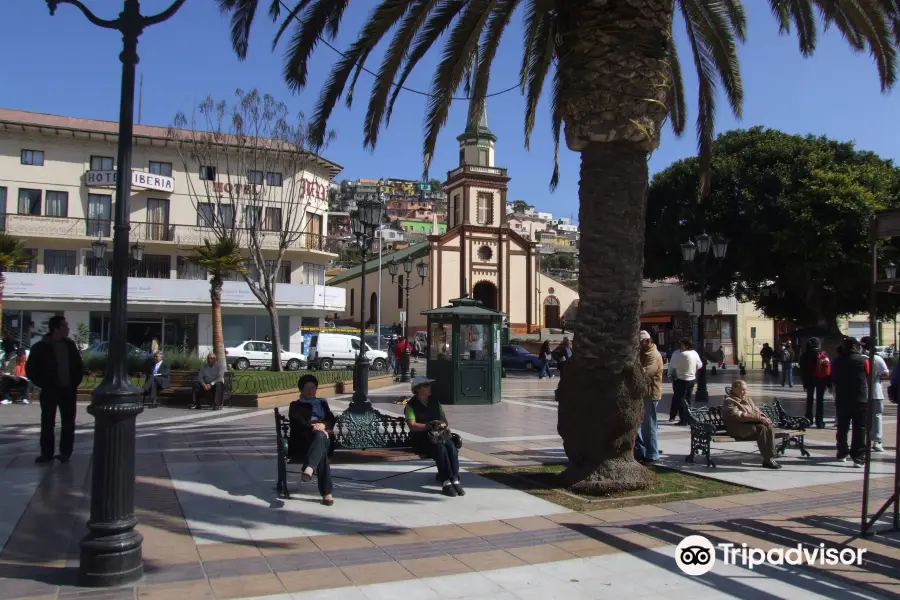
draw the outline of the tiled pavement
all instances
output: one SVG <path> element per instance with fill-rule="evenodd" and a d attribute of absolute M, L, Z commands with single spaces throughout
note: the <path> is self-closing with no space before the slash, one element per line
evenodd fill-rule
<path fill-rule="evenodd" d="M 338 482 L 338 501 L 330 515 L 304 490 L 293 500 L 279 501 L 273 494 L 271 415 L 238 412 L 164 415 L 157 411 L 143 414 L 138 439 L 137 511 L 143 536 L 146 575 L 138 585 L 114 590 L 86 590 L 73 586 L 79 547 L 88 508 L 90 431 L 81 434 L 75 460 L 45 472 L 31 465 L 21 440 L 7 441 L 5 460 L 0 460 L 0 482 L 6 491 L 0 516 L 0 555 L 0 598 L 243 598 L 266 596 L 306 598 L 457 597 L 509 598 L 592 597 L 684 597 L 795 598 L 810 597 L 847 598 L 899 597 L 900 539 L 890 536 L 848 542 L 869 549 L 863 568 L 795 568 L 790 574 L 775 570 L 718 569 L 703 578 L 688 578 L 675 569 L 672 547 L 690 533 L 764 548 L 797 544 L 843 544 L 859 530 L 860 471 L 849 470 L 831 485 L 809 486 L 804 470 L 792 475 L 797 487 L 722 498 L 572 513 L 470 475 L 465 478 L 471 494 L 461 499 L 444 499 L 430 484 L 431 472 L 409 473 L 377 485 L 364 484 L 371 471 L 404 470 L 402 466 L 342 467 L 353 478 Z M 448 407 L 448 417 L 468 438 L 465 455 L 478 462 L 515 463 L 560 458 L 550 382 L 510 378 L 505 381 L 504 403 L 493 407 Z M 810 433 L 811 444 L 822 452 L 829 451 L 834 430 Z M 873 479 L 873 509 L 888 496 L 890 479 Z M 662 442 L 675 449 L 686 433 L 681 428 L 663 427 Z M 0 426 L 20 433 L 28 424 L 6 424 L 0 411 Z M 742 464 L 729 453 L 723 473 Z M 389 402 L 393 391 L 386 390 L 378 399 Z"/>

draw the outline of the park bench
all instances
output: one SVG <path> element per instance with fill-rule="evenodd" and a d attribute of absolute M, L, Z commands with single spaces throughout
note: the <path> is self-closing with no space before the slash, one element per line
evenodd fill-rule
<path fill-rule="evenodd" d="M 735 441 L 728 434 L 721 413 L 723 407 L 688 407 L 688 421 L 691 432 L 691 451 L 684 461 L 693 463 L 695 454 L 706 456 L 706 467 L 717 467 L 710 455 L 711 445 L 714 437 L 718 441 Z M 790 446 L 800 450 L 802 456 L 809 458 L 810 454 L 805 447 L 805 429 L 811 425 L 807 418 L 789 415 L 784 409 L 779 400 L 775 399 L 772 405 L 759 405 L 760 410 L 771 420 L 775 431 L 777 455 L 783 455 Z M 726 388 L 726 394 L 731 392 Z"/>
<path fill-rule="evenodd" d="M 158 397 L 156 406 L 149 404 L 149 395 L 143 396 L 144 407 L 153 408 L 159 405 L 161 399 L 166 399 L 165 405 L 190 405 L 192 401 L 193 390 L 192 385 L 197 377 L 197 371 L 172 371 L 170 375 L 170 387 L 161 391 Z M 233 387 L 233 371 L 225 371 L 222 406 L 230 405 Z M 139 381 L 143 384 L 143 378 Z"/>
<path fill-rule="evenodd" d="M 368 450 L 373 449 L 412 450 L 406 418 L 384 415 L 373 408 L 360 413 L 351 413 L 349 409 L 336 416 L 329 452 L 330 457 L 337 450 Z M 290 438 L 291 423 L 289 417 L 281 414 L 279 408 L 275 408 L 277 478 L 276 489 L 280 496 L 288 500 L 290 496 L 287 484 L 287 468 L 291 461 L 288 442 Z"/>

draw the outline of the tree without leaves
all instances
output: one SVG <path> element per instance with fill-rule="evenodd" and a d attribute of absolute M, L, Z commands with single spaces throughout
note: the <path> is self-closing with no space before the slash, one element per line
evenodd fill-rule
<path fill-rule="evenodd" d="M 390 38 L 371 92 L 364 124 L 364 145 L 374 149 L 381 126 L 389 121 L 395 100 L 412 70 L 441 37 L 446 41 L 433 80 L 425 121 L 423 157 L 427 173 L 439 130 L 445 125 L 454 93 L 465 83 L 471 91 L 469 123 L 479 122 L 499 41 L 517 8 L 525 8 L 524 49 L 519 81 L 526 97 L 525 142 L 528 146 L 541 92 L 551 78 L 551 128 L 558 145 L 564 122 L 567 147 L 581 154 L 580 214 L 582 255 L 593 258 L 581 266 L 579 319 L 575 333 L 577 352 L 559 388 L 559 430 L 570 463 L 562 480 L 581 491 L 601 493 L 647 486 L 653 476 L 633 460 L 634 431 L 643 413 L 644 382 L 637 357 L 648 155 L 659 145 L 661 127 L 668 118 L 677 134 L 685 130 L 686 114 L 681 68 L 671 32 L 676 5 L 682 14 L 699 82 L 698 138 L 703 166 L 707 163 L 712 139 L 717 85 L 722 85 L 733 112 L 739 116 L 743 95 L 735 43 L 745 38 L 745 16 L 741 0 L 634 0 L 610 2 L 574 0 L 380 0 L 356 40 L 336 64 L 321 93 L 311 125 L 313 140 L 321 139 L 335 104 L 346 91 L 348 105 L 362 67 L 380 41 Z M 900 12 L 897 0 L 768 0 L 783 33 L 796 26 L 801 52 L 807 56 L 815 49 L 818 23 L 814 12 L 841 33 L 854 50 L 872 52 L 884 90 L 895 83 L 895 45 L 900 37 Z M 347 0 L 296 0 L 284 15 L 281 0 L 271 0 L 269 15 L 281 23 L 274 44 L 294 25 L 284 67 L 285 80 L 296 90 L 307 85 L 308 60 L 321 39 L 337 37 Z M 232 16 L 232 43 L 239 57 L 244 58 L 258 0 L 219 0 L 220 8 Z M 555 184 L 559 174 L 555 168 L 550 184 Z M 603 390 L 595 395 L 582 390 Z"/>
<path fill-rule="evenodd" d="M 870 152 L 856 151 L 852 143 L 843 143 L 820 137 L 791 135 L 759 127 L 722 133 L 713 145 L 712 166 L 714 175 L 709 196 L 699 204 L 694 197 L 699 175 L 699 161 L 695 158 L 678 161 L 654 177 L 649 191 L 646 227 L 645 276 L 652 279 L 680 276 L 688 293 L 701 293 L 700 271 L 693 265 L 685 269 L 681 259 L 680 244 L 704 231 L 723 236 L 731 242 L 721 268 L 708 270 L 707 297 L 733 296 L 754 303 L 768 318 L 788 320 L 802 326 L 819 326 L 837 334 L 838 317 L 868 312 L 871 269 L 868 226 L 875 210 L 900 207 L 900 169 Z M 879 296 L 880 312 L 893 316 L 900 306 L 900 295 Z M 762 293 L 772 281 L 784 295 Z M 897 256 L 897 250 L 883 245 L 879 255 Z"/>
<path fill-rule="evenodd" d="M 312 151 L 309 141 L 309 128 L 302 113 L 292 122 L 285 104 L 278 102 L 270 95 L 261 95 L 255 90 L 246 93 L 239 89 L 234 103 L 215 102 L 210 96 L 192 112 L 190 119 L 183 113 L 177 114 L 168 136 L 174 140 L 186 172 L 193 174 L 201 165 L 215 169 L 208 179 L 187 178 L 188 192 L 204 226 L 197 228 L 189 241 L 196 246 L 211 238 L 213 245 L 225 243 L 247 250 L 246 268 L 239 272 L 254 295 L 268 312 L 272 332 L 272 370 L 282 371 L 280 332 L 276 299 L 276 292 L 285 253 L 289 248 L 325 249 L 323 231 L 308 231 L 314 213 L 321 208 L 314 195 L 328 179 L 318 153 L 335 137 L 332 131 Z"/>

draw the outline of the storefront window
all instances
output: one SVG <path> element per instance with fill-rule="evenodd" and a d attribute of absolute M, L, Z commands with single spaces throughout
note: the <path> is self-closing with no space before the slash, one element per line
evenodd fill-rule
<path fill-rule="evenodd" d="M 490 357 L 488 353 L 490 342 L 487 338 L 487 326 L 483 324 L 465 324 L 460 326 L 460 359 L 477 361 L 484 360 L 488 360 Z"/>
<path fill-rule="evenodd" d="M 429 358 L 432 360 L 452 360 L 452 324 L 432 323 L 431 327 L 430 338 Z"/>

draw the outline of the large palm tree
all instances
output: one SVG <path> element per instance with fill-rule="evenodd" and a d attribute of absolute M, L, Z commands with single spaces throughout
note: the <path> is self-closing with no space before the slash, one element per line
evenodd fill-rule
<path fill-rule="evenodd" d="M 206 270 L 210 277 L 210 292 L 212 312 L 213 346 L 218 363 L 225 369 L 226 363 L 222 322 L 221 300 L 223 284 L 228 275 L 232 273 L 243 274 L 247 272 L 247 258 L 243 256 L 238 245 L 235 240 L 228 238 L 223 238 L 215 241 L 205 240 L 201 246 L 193 248 L 192 253 L 188 258 L 190 262 Z"/>
<path fill-rule="evenodd" d="M 380 0 L 356 40 L 336 64 L 319 97 L 312 124 L 313 142 L 324 139 L 328 117 L 344 92 L 349 103 L 365 61 L 380 41 L 391 38 L 376 75 L 364 124 L 364 145 L 374 149 L 382 124 L 388 124 L 394 102 L 412 69 L 445 32 L 441 61 L 435 71 L 425 120 L 423 157 L 427 173 L 438 133 L 446 122 L 453 95 L 464 82 L 470 95 L 469 121 L 478 123 L 500 37 L 518 7 L 524 9 L 524 43 L 519 83 L 527 101 L 524 134 L 527 147 L 539 99 L 547 78 L 551 79 L 551 127 L 558 147 L 563 122 L 567 147 L 581 154 L 580 208 L 581 252 L 599 259 L 581 263 L 579 280 L 580 299 L 576 357 L 560 385 L 558 427 L 570 464 L 564 475 L 568 484 L 593 492 L 641 487 L 651 481 L 651 475 L 632 459 L 634 432 L 642 414 L 643 381 L 637 358 L 637 347 L 649 154 L 659 145 L 661 125 L 668 118 L 677 134 L 685 130 L 686 114 L 681 69 L 672 31 L 675 10 L 681 13 L 699 83 L 697 130 L 702 165 L 708 168 L 717 88 L 720 84 L 733 112 L 740 116 L 743 93 L 735 44 L 745 39 L 745 15 L 742 0 Z M 890 88 L 896 77 L 896 47 L 900 34 L 898 0 L 768 0 L 782 32 L 797 31 L 801 54 L 808 55 L 815 49 L 819 24 L 835 27 L 855 51 L 869 50 L 876 64 L 882 89 Z M 308 60 L 321 40 L 336 38 L 348 1 L 340 0 L 271 0 L 269 15 L 280 24 L 273 46 L 293 26 L 284 66 L 285 80 L 296 90 L 308 84 Z M 243 59 L 259 0 L 219 0 L 221 10 L 231 13 L 233 48 Z M 559 173 L 554 169 L 550 185 L 555 185 Z"/>
<path fill-rule="evenodd" d="M 0 232 L 0 310 L 2 310 L 2 298 L 6 280 L 5 273 L 12 270 L 17 270 L 27 268 L 33 257 L 26 250 L 24 242 L 4 232 Z"/>

